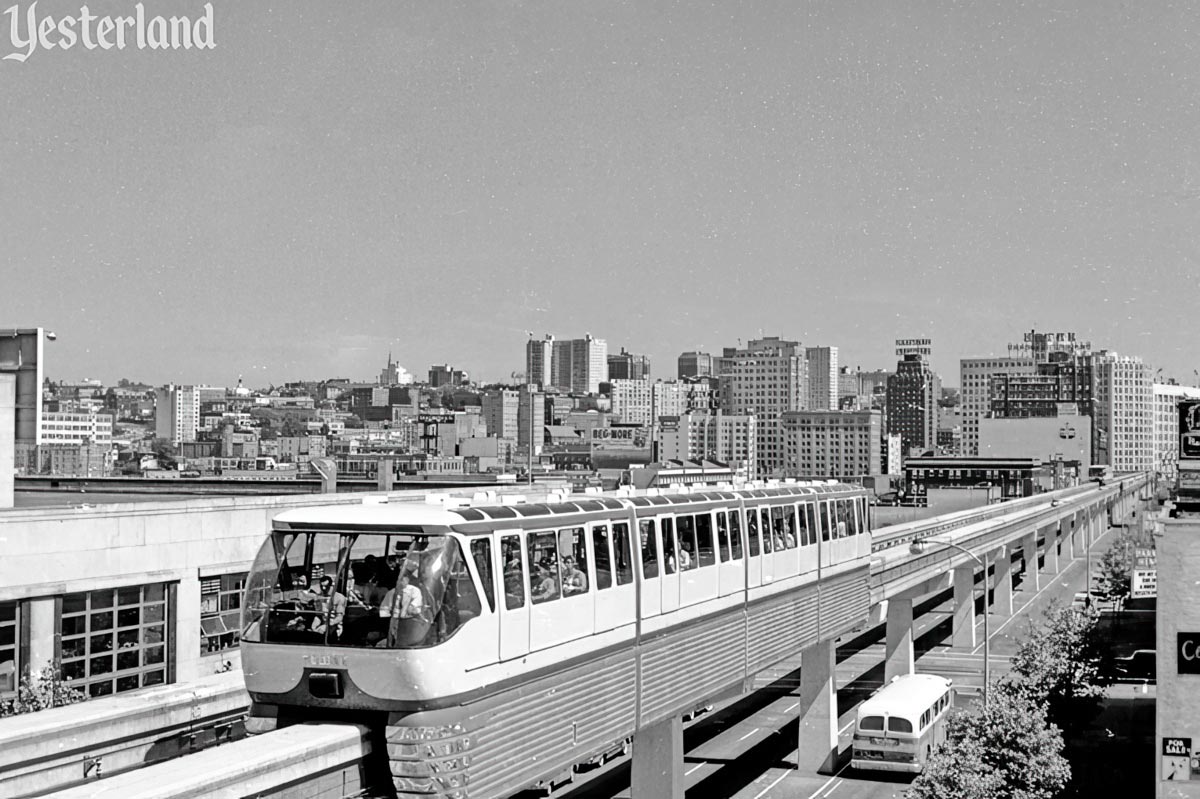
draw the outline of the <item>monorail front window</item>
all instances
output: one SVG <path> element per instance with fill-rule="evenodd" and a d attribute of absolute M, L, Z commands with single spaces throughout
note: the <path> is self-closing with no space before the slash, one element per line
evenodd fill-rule
<path fill-rule="evenodd" d="M 261 549 L 249 576 L 243 615 L 243 640 L 253 642 L 334 645 L 354 647 L 411 648 L 433 646 L 451 637 L 461 625 L 483 611 L 468 562 L 454 537 L 410 532 L 401 533 L 275 532 Z"/>

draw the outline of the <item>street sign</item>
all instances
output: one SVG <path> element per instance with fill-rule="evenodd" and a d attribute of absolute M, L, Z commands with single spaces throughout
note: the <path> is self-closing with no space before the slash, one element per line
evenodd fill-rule
<path fill-rule="evenodd" d="M 1134 569 L 1132 573 L 1130 599 L 1156 598 L 1157 594 L 1157 569 Z"/>
<path fill-rule="evenodd" d="M 1190 757 L 1191 753 L 1191 738 L 1165 737 L 1162 740 L 1162 767 L 1161 780 L 1166 781 L 1182 781 L 1191 779 Z"/>

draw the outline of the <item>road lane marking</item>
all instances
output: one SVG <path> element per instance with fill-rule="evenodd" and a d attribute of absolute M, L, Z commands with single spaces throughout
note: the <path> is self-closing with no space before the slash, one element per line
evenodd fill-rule
<path fill-rule="evenodd" d="M 828 797 L 844 782 L 840 779 L 824 794 L 824 799 L 828 799 Z"/>
<path fill-rule="evenodd" d="M 847 762 L 832 776 L 812 794 L 807 799 L 814 799 L 832 783 L 835 779 L 839 778 L 841 773 L 845 771 L 851 763 Z M 753 798 L 758 799 L 760 795 Z"/>
<path fill-rule="evenodd" d="M 772 789 L 780 782 L 787 777 L 790 770 L 785 770 L 783 773 L 759 793 L 754 796 L 753 799 L 760 799 Z"/>
<path fill-rule="evenodd" d="M 685 772 L 685 776 L 689 775 L 698 769 L 702 767 L 708 763 L 702 761 L 702 762 L 698 763 L 690 769 Z"/>
<path fill-rule="evenodd" d="M 799 705 L 799 701 L 793 703 L 787 708 L 782 712 L 787 713 L 789 712 Z"/>
<path fill-rule="evenodd" d="M 750 737 L 759 731 L 759 728 L 755 728 L 744 735 L 737 740 L 742 741 Z"/>

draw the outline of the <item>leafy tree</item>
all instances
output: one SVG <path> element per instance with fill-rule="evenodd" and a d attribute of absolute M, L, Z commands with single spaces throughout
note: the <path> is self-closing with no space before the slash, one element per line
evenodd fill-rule
<path fill-rule="evenodd" d="M 159 467 L 167 469 L 175 468 L 178 451 L 175 445 L 169 439 L 161 438 L 154 438 L 151 442 L 150 448 L 158 461 Z"/>
<path fill-rule="evenodd" d="M 1042 613 L 1043 623 L 1039 629 L 1030 621 L 1027 637 L 1022 641 L 1012 660 L 1012 669 L 1005 678 L 1003 689 L 1023 696 L 1029 701 L 1044 705 L 1050 722 L 1065 730 L 1077 729 L 1096 715 L 1106 684 L 1102 671 L 1105 648 L 1101 639 L 1095 613 L 1062 606 L 1055 601 Z"/>
<path fill-rule="evenodd" d="M 87 700 L 86 694 L 62 680 L 57 664 L 50 664 L 33 674 L 27 668 L 21 679 L 16 694 L 4 699 L 0 699 L 0 718 L 78 703 Z"/>
<path fill-rule="evenodd" d="M 352 415 L 344 419 L 344 425 L 345 429 L 360 429 L 365 426 L 363 421 L 358 415 Z"/>
<path fill-rule="evenodd" d="M 994 691 L 986 709 L 978 703 L 969 711 L 956 711 L 947 719 L 947 738 L 934 752 L 908 792 L 909 799 L 1051 799 L 1059 794 L 1070 780 L 1070 766 L 1062 753 L 1063 741 L 1059 728 L 1047 724 L 1044 707 L 1011 690 Z"/>
<path fill-rule="evenodd" d="M 1099 570 L 1102 580 L 1107 583 L 1108 593 L 1111 598 L 1119 602 L 1130 596 L 1132 572 L 1136 554 L 1136 540 L 1132 531 L 1124 528 L 1117 538 L 1101 556 Z"/>

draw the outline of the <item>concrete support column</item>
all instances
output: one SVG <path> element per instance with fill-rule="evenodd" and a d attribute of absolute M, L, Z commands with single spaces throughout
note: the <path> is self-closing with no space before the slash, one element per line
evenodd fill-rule
<path fill-rule="evenodd" d="M 872 627 L 876 626 L 884 622 L 887 618 L 889 611 L 889 600 L 882 600 L 880 603 L 871 607 L 868 612 L 868 625 Z"/>
<path fill-rule="evenodd" d="M 28 613 L 29 623 L 29 663 L 21 664 L 22 672 L 27 665 L 31 673 L 36 673 L 45 667 L 53 664 L 56 655 L 55 644 L 59 632 L 55 624 L 56 615 L 55 610 L 56 600 L 52 598 L 41 598 L 28 601 L 23 610 Z"/>
<path fill-rule="evenodd" d="M 631 772 L 631 794 L 634 799 L 655 799 L 662 796 L 671 799 L 684 799 L 682 717 L 676 716 L 639 731 L 633 736 L 633 750 Z"/>
<path fill-rule="evenodd" d="M 1039 589 L 1038 568 L 1038 562 L 1037 531 L 1026 535 L 1022 539 L 1022 545 L 1024 562 L 1023 573 L 1023 589 L 1035 592 Z"/>
<path fill-rule="evenodd" d="M 838 716 L 836 690 L 835 649 L 832 641 L 827 640 L 816 643 L 801 652 L 801 667 L 799 737 L 797 757 L 798 769 L 831 774 L 836 770 L 838 750 Z M 643 794 L 648 798 L 658 794 Z"/>
<path fill-rule="evenodd" d="M 885 683 L 890 682 L 893 677 L 913 673 L 915 667 L 913 629 L 913 599 L 893 599 L 888 603 L 885 645 L 885 670 L 884 679 Z"/>
<path fill-rule="evenodd" d="M 1075 513 L 1068 519 L 1063 521 L 1069 531 L 1070 547 L 1070 554 L 1072 559 L 1080 556 L 1084 550 L 1080 547 L 1079 534 L 1079 514 Z"/>
<path fill-rule="evenodd" d="M 955 567 L 953 574 L 953 593 L 952 646 L 973 649 L 976 644 L 974 619 L 975 611 L 974 578 L 974 565 Z"/>
<path fill-rule="evenodd" d="M 1059 570 L 1059 559 L 1058 552 L 1059 532 L 1057 524 L 1053 524 L 1043 529 L 1045 544 L 1044 564 L 1043 569 L 1047 574 L 1052 575 L 1057 574 Z"/>
<path fill-rule="evenodd" d="M 1011 617 L 1013 613 L 1013 595 L 1011 565 L 1011 554 L 1007 547 L 1001 547 L 998 551 L 994 552 L 990 558 L 994 565 L 994 586 L 992 612 L 999 616 Z"/>

